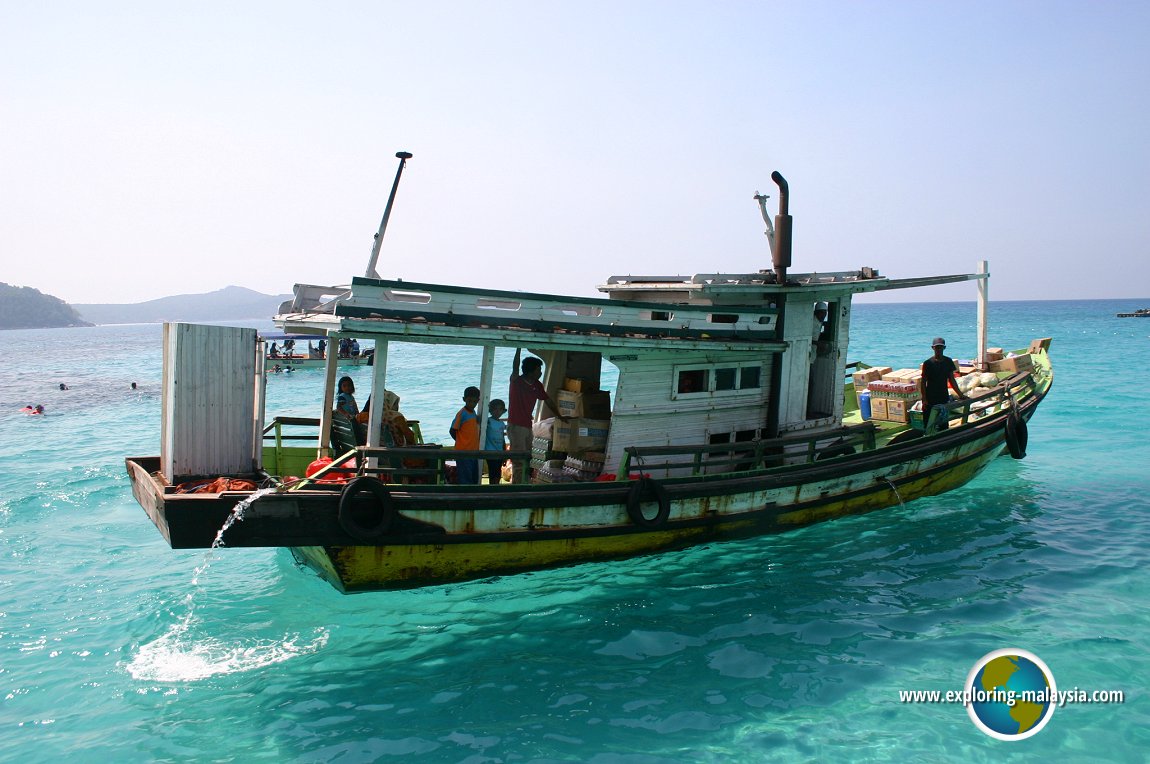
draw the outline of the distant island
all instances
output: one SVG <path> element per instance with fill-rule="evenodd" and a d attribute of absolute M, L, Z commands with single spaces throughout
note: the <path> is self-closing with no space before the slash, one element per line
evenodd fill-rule
<path fill-rule="evenodd" d="M 0 329 L 57 328 L 91 326 L 77 311 L 62 300 L 30 287 L 20 287 L 0 282 Z"/>
<path fill-rule="evenodd" d="M 0 329 L 59 328 L 131 323 L 158 323 L 168 321 L 216 321 L 268 319 L 277 314 L 282 303 L 293 298 L 291 294 L 267 295 L 243 287 L 231 286 L 209 293 L 172 296 L 139 303 L 121 304 L 81 304 L 69 305 L 59 298 L 44 294 L 33 288 L 15 286 L 0 282 Z"/>
<path fill-rule="evenodd" d="M 76 304 L 72 306 L 86 320 L 96 324 L 157 323 L 168 321 L 218 321 L 259 319 L 270 318 L 279 312 L 280 304 L 293 298 L 291 294 L 267 295 L 239 286 L 229 286 L 211 293 L 171 296 L 139 303 L 125 304 Z"/>

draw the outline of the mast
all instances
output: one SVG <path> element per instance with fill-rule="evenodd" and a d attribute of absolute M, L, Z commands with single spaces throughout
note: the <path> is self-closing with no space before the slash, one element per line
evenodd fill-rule
<path fill-rule="evenodd" d="M 365 274 L 367 278 L 381 279 L 376 267 L 383 239 L 388 223 L 402 173 L 407 159 L 412 158 L 412 153 L 401 151 L 395 154 L 400 161 L 385 209 L 379 230 L 375 235 L 373 247 Z"/>

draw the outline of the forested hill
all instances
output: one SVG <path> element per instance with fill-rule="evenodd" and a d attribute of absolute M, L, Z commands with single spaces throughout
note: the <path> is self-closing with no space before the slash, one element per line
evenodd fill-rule
<path fill-rule="evenodd" d="M 0 281 L 0 329 L 50 328 L 88 326 L 93 325 L 85 320 L 73 308 L 58 298 L 44 294 L 34 288 L 14 286 Z"/>

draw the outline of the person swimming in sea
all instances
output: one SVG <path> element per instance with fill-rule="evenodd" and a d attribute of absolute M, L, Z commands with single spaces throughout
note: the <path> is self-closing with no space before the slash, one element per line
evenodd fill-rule
<path fill-rule="evenodd" d="M 28 405 L 21 409 L 22 412 L 28 415 L 43 415 L 45 410 L 43 405 L 38 404 L 34 406 Z"/>

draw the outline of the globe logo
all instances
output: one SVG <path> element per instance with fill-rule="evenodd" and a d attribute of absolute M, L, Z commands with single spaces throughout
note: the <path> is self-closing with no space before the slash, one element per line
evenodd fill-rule
<path fill-rule="evenodd" d="M 968 712 L 975 725 L 989 736 L 1002 740 L 1020 740 L 1033 736 L 1047 724 L 1057 704 L 1054 700 L 1057 690 L 1052 673 L 1043 661 L 1030 652 L 1014 648 L 1008 648 L 994 651 L 984 656 L 975 664 L 966 680 L 965 691 L 969 699 Z"/>

